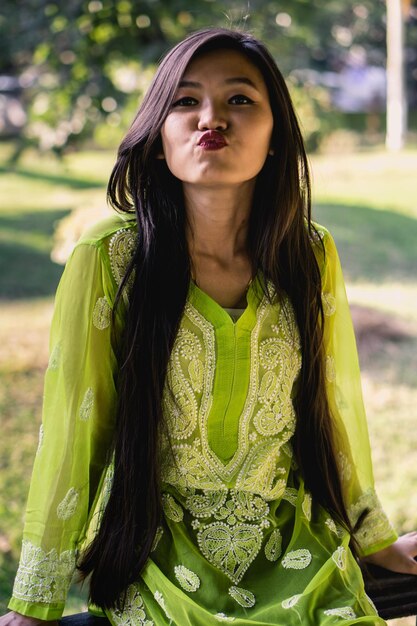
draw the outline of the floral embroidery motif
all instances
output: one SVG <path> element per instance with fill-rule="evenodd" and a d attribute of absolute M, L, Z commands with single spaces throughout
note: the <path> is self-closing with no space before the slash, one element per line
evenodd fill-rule
<path fill-rule="evenodd" d="M 23 540 L 19 568 L 14 582 L 13 595 L 17 599 L 29 602 L 51 604 L 51 603 L 64 604 L 75 566 L 77 554 L 76 550 L 67 550 L 60 554 L 54 549 L 48 552 L 26 540 Z"/>
<path fill-rule="evenodd" d="M 343 546 L 339 546 L 333 553 L 332 555 L 332 559 L 338 568 L 343 571 L 346 569 L 347 554 L 346 550 Z"/>
<path fill-rule="evenodd" d="M 328 382 L 332 383 L 335 381 L 336 377 L 335 363 L 334 358 L 330 355 L 329 354 L 326 358 L 325 370 L 326 372 L 326 378 Z"/>
<path fill-rule="evenodd" d="M 50 371 L 54 371 L 58 370 L 60 362 L 61 352 L 61 342 L 58 342 L 54 347 L 50 355 L 48 365 L 48 370 Z"/>
<path fill-rule="evenodd" d="M 38 445 L 36 454 L 39 454 L 42 448 L 44 436 L 44 431 L 43 424 L 41 424 L 40 427 L 39 432 Z"/>
<path fill-rule="evenodd" d="M 329 609 L 324 611 L 324 614 L 328 616 L 335 616 L 340 617 L 347 620 L 352 619 L 356 619 L 357 617 L 356 613 L 355 613 L 351 607 L 339 607 L 341 608 L 337 608 Z"/>
<path fill-rule="evenodd" d="M 304 514 L 308 520 L 309 521 L 311 521 L 312 499 L 312 497 L 310 493 L 306 493 L 302 504 L 302 509 Z"/>
<path fill-rule="evenodd" d="M 94 393 L 92 388 L 88 388 L 85 393 L 84 397 L 80 406 L 79 413 L 80 419 L 83 421 L 88 421 L 90 418 L 92 413 L 94 402 Z"/>
<path fill-rule="evenodd" d="M 168 612 L 163 594 L 159 591 L 155 591 L 154 596 L 154 598 L 156 601 L 161 607 L 164 612 L 166 617 L 170 620 L 171 623 L 172 619 L 172 618 Z"/>
<path fill-rule="evenodd" d="M 349 517 L 353 527 L 366 509 L 367 513 L 355 534 L 355 538 L 363 549 L 373 544 L 376 540 L 382 541 L 393 536 L 393 529 L 384 511 L 374 490 L 370 489 L 361 495 L 361 497 L 352 505 L 348 509 Z"/>
<path fill-rule="evenodd" d="M 154 622 L 147 619 L 143 599 L 141 595 L 137 584 L 133 584 L 128 587 L 126 594 L 125 602 L 123 610 L 115 609 L 111 609 L 111 614 L 114 621 L 117 626 L 154 626 Z"/>
<path fill-rule="evenodd" d="M 332 316 L 336 311 L 336 299 L 333 295 L 333 294 L 326 292 L 328 293 L 322 293 L 322 297 L 323 311 L 325 316 Z"/>
<path fill-rule="evenodd" d="M 279 528 L 273 530 L 266 544 L 264 549 L 266 558 L 270 561 L 275 562 L 281 556 L 282 548 L 282 538 Z"/>
<path fill-rule="evenodd" d="M 290 609 L 294 607 L 302 596 L 302 594 L 296 594 L 287 599 L 283 601 L 282 602 L 281 604 L 284 609 Z"/>
<path fill-rule="evenodd" d="M 231 586 L 228 591 L 230 596 L 241 606 L 244 608 L 250 608 L 254 606 L 256 602 L 256 599 L 253 593 L 249 591 L 239 587 L 235 586 Z"/>
<path fill-rule="evenodd" d="M 93 321 L 93 325 L 99 330 L 103 330 L 110 325 L 111 319 L 112 310 L 105 297 L 99 297 L 94 307 L 92 317 Z"/>
<path fill-rule="evenodd" d="M 65 521 L 71 518 L 74 514 L 78 504 L 79 496 L 79 492 L 74 488 L 70 488 L 64 498 L 57 507 L 57 517 L 62 520 Z"/>
<path fill-rule="evenodd" d="M 184 512 L 182 508 L 170 494 L 163 494 L 162 499 L 162 504 L 165 515 L 170 519 L 175 522 L 181 522 L 183 519 Z"/>
<path fill-rule="evenodd" d="M 285 557 L 282 560 L 282 564 L 284 568 L 291 569 L 304 569 L 310 565 L 312 558 L 310 551 L 306 549 L 298 549 L 287 553 Z"/>
<path fill-rule="evenodd" d="M 174 566 L 175 575 L 180 585 L 184 590 L 189 592 L 193 592 L 197 591 L 200 586 L 200 577 L 191 570 L 182 565 Z"/>
<path fill-rule="evenodd" d="M 120 229 L 111 237 L 109 245 L 109 254 L 112 273 L 117 285 L 120 285 L 126 272 L 135 250 L 137 237 L 135 233 L 129 229 Z M 124 298 L 127 303 L 128 295 L 133 285 L 134 277 L 133 272 L 131 272 L 127 285 L 127 292 L 124 293 Z"/>

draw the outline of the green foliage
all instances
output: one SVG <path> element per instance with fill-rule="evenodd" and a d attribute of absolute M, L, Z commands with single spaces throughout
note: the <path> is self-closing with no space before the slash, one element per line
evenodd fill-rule
<path fill-rule="evenodd" d="M 153 68 L 163 52 L 192 30 L 212 25 L 248 28 L 267 43 L 284 73 L 292 81 L 291 74 L 295 69 L 337 70 L 350 50 L 359 46 L 367 53 L 371 62 L 381 65 L 385 59 L 385 2 L 366 0 L 269 0 L 251 0 L 249 6 L 239 0 L 79 0 L 3 0 L 0 21 L 0 73 L 15 74 L 24 88 L 25 105 L 29 115 L 29 122 L 24 131 L 25 142 L 60 153 L 67 147 L 81 144 L 95 135 L 101 145 L 108 145 L 118 140 L 117 127 L 126 128 L 131 118 L 125 113 L 134 109 L 148 85 Z M 312 124 L 321 127 L 310 132 L 312 144 L 317 143 L 317 133 L 327 132 L 327 123 L 321 119 L 321 103 L 316 104 L 314 91 L 303 93 L 301 89 L 297 99 L 302 100 Z M 411 47 L 417 40 L 416 22 L 410 21 L 407 31 Z M 416 91 L 415 72 L 410 64 L 409 80 L 411 92 Z"/>

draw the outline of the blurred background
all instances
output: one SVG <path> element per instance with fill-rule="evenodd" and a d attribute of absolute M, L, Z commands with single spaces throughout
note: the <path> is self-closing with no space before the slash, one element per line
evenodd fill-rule
<path fill-rule="evenodd" d="M 329 228 L 336 239 L 344 270 L 358 341 L 377 486 L 383 504 L 400 533 L 417 528 L 417 0 L 222 0 L 2 0 L 0 8 L 0 399 L 1 430 L 0 451 L 0 608 L 6 608 L 19 555 L 24 506 L 40 422 L 43 378 L 48 356 L 48 333 L 54 293 L 68 255 L 81 232 L 91 223 L 109 214 L 104 193 L 118 145 L 130 123 L 162 53 L 191 31 L 213 25 L 248 29 L 267 43 L 287 81 L 301 122 L 313 172 L 315 219 Z M 67 613 L 84 606 L 84 594 L 75 588 L 71 593 Z M 392 622 L 405 625 L 416 622 L 412 619 Z"/>

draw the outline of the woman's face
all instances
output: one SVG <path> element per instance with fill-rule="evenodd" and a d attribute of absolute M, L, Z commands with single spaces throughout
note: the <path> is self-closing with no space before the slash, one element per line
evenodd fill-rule
<path fill-rule="evenodd" d="M 184 74 L 176 94 L 173 105 L 161 129 L 163 153 L 171 173 L 186 184 L 196 184 L 211 187 L 237 185 L 255 178 L 261 169 L 271 148 L 270 144 L 273 126 L 273 118 L 267 88 L 261 73 L 242 53 L 232 50 L 219 50 L 206 53 L 191 61 Z"/>

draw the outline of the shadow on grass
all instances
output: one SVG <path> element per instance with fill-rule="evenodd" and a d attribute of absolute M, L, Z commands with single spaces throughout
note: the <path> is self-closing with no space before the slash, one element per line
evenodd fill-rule
<path fill-rule="evenodd" d="M 0 168 L 0 174 L 17 174 L 23 178 L 51 183 L 55 185 L 65 185 L 73 189 L 84 189 L 103 188 L 103 181 L 87 179 L 76 177 L 70 175 L 49 173 L 29 170 L 18 166 L 16 167 L 7 167 L 3 165 Z"/>
<path fill-rule="evenodd" d="M 49 211 L 18 214 L 14 216 L 0 216 L 0 236 L 1 240 L 0 253 L 0 298 L 9 299 L 35 298 L 54 294 L 64 267 L 53 262 L 50 257 L 50 253 L 53 243 L 53 236 L 57 222 L 68 214 L 70 210 Z"/>
<path fill-rule="evenodd" d="M 314 208 L 314 217 L 321 224 L 329 229 L 336 241 L 346 279 L 352 282 L 362 281 L 380 283 L 391 281 L 415 282 L 417 278 L 417 219 L 394 212 L 377 210 L 364 206 L 351 206 L 335 204 L 317 204 Z"/>

